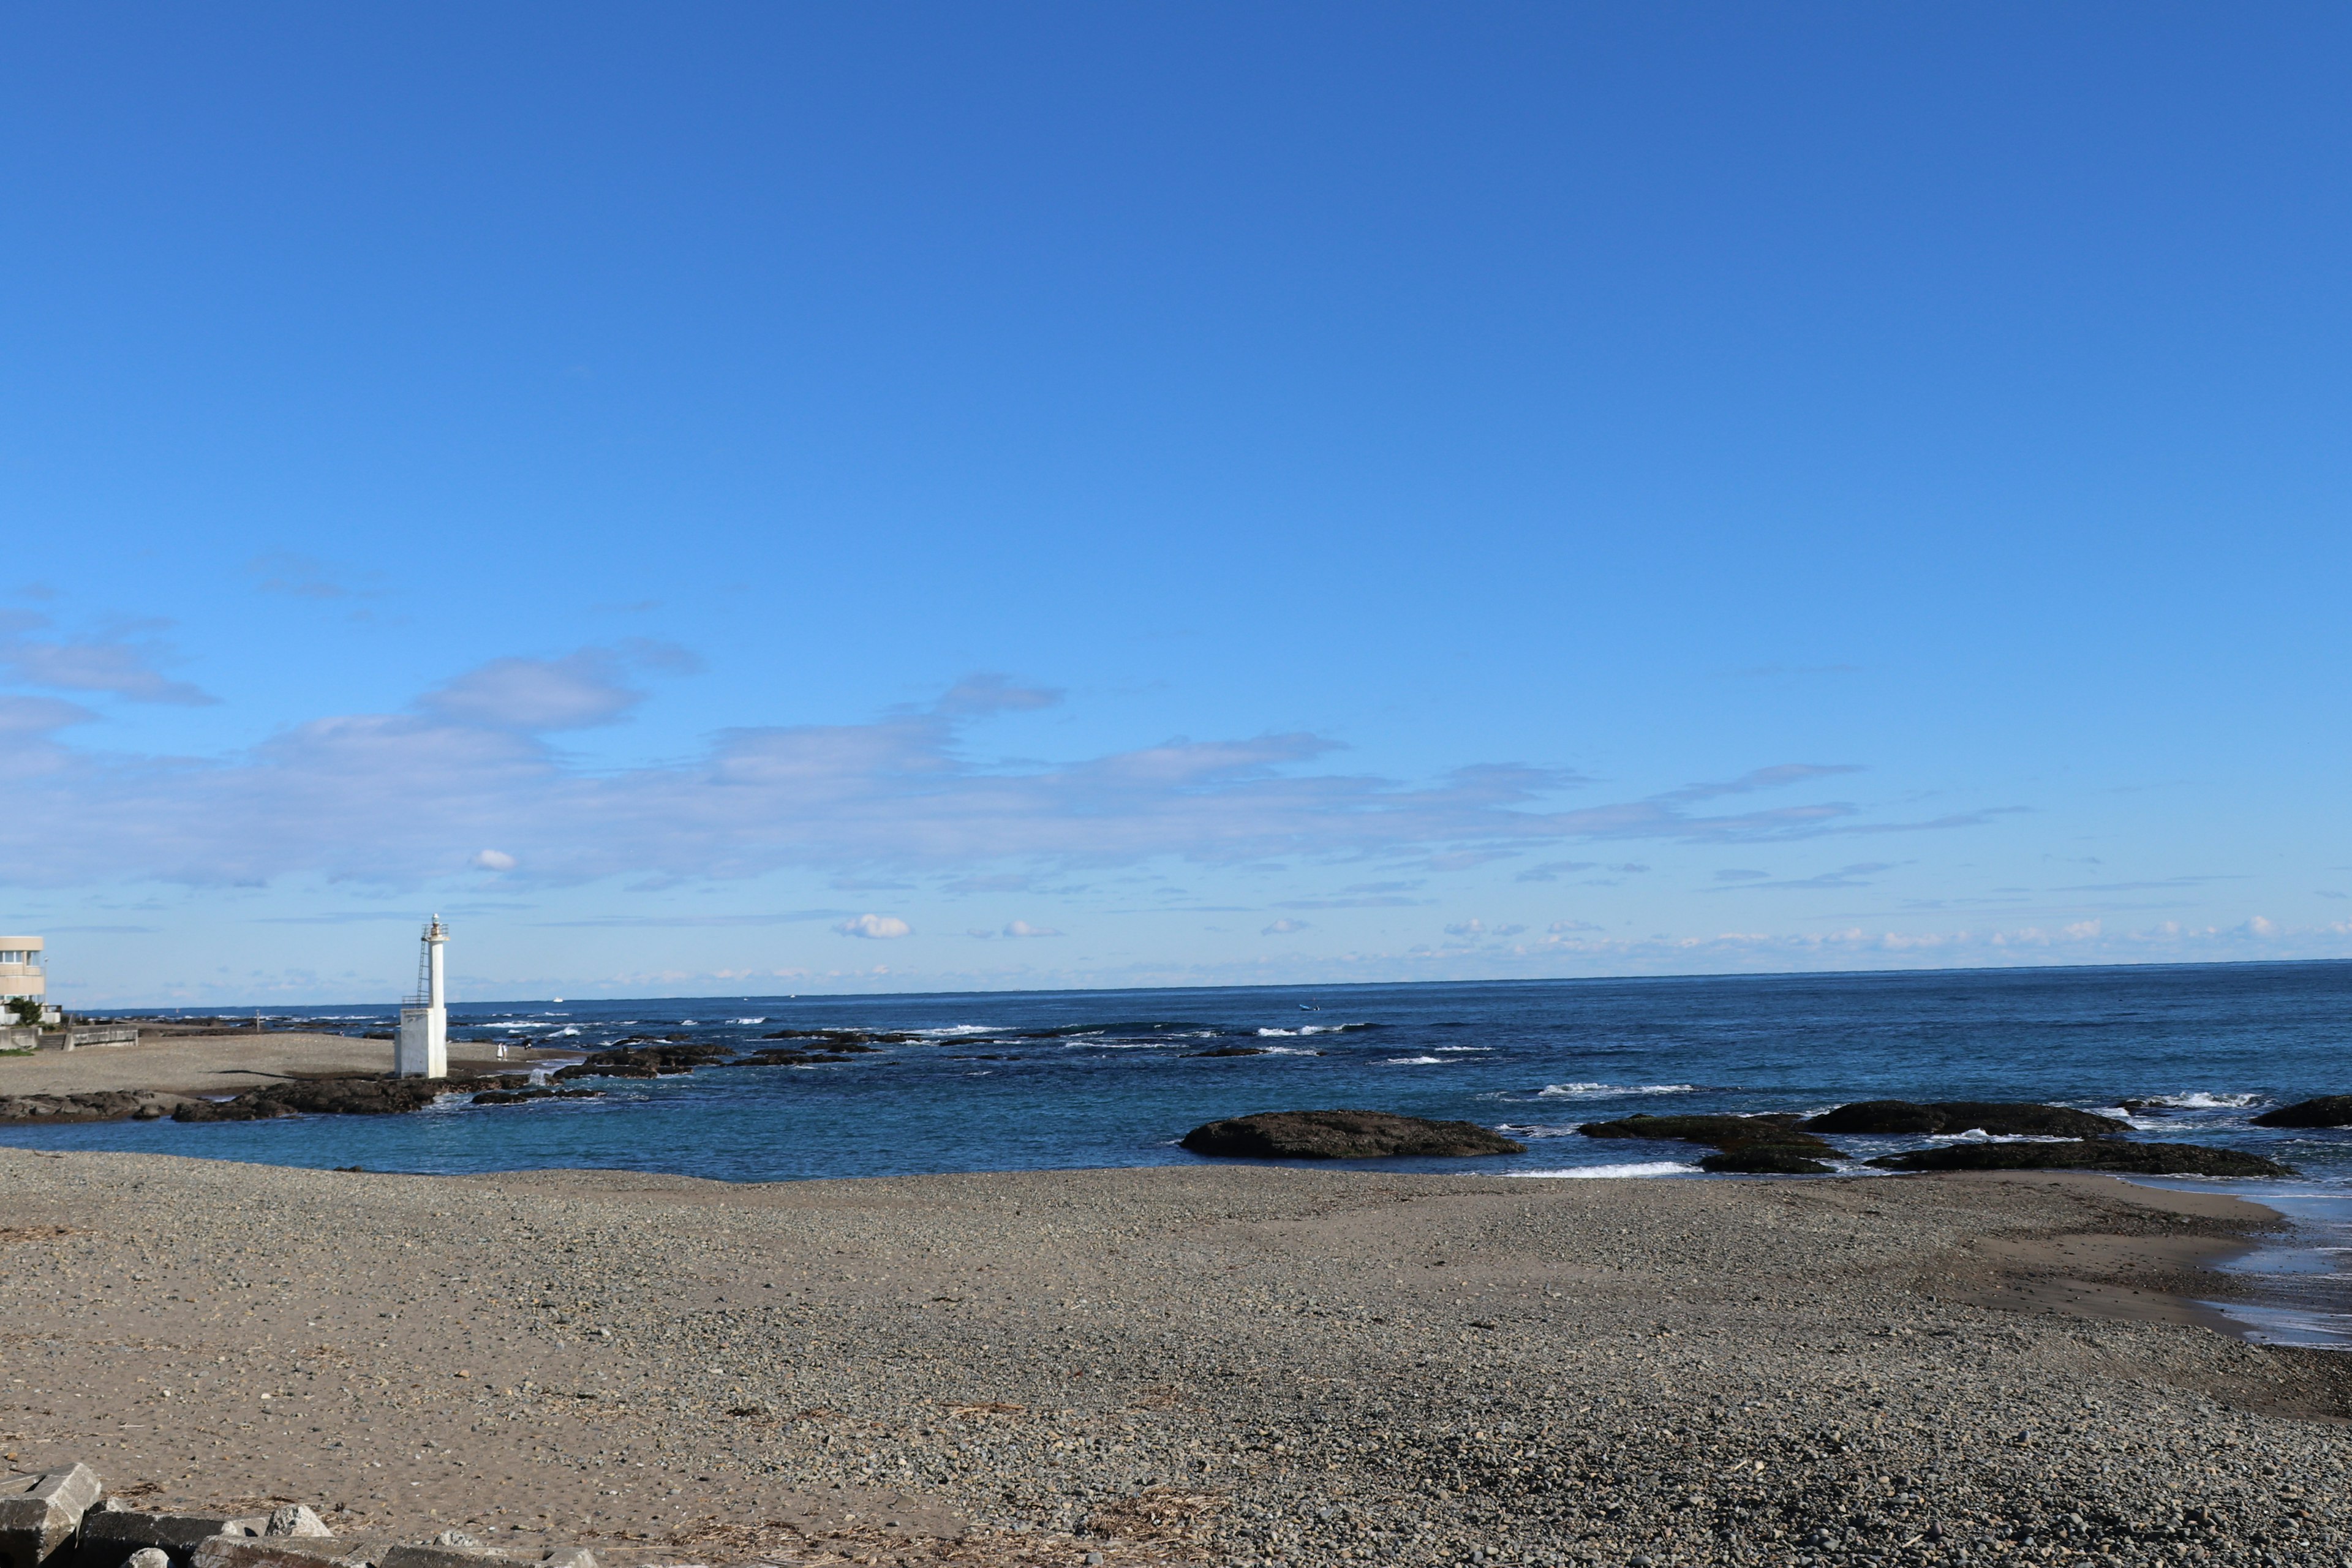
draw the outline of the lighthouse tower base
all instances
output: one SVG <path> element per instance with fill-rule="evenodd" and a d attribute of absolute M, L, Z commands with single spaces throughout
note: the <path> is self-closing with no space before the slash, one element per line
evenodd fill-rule
<path fill-rule="evenodd" d="M 395 1077 L 444 1079 L 447 1076 L 446 1015 L 445 1006 L 403 1006 L 395 1045 Z"/>

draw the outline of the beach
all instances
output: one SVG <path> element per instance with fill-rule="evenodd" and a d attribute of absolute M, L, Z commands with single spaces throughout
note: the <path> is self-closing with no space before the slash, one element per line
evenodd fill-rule
<path fill-rule="evenodd" d="M 1524 1180 L 1223 1166 L 736 1184 L 606 1171 L 400 1177 L 138 1155 L 1 1150 L 0 1317 L 8 1348 L 0 1444 L 18 1469 L 82 1459 L 144 1507 L 311 1502 L 340 1532 L 466 1531 L 499 1542 L 584 1542 L 605 1562 L 1172 1563 L 2333 1562 L 2352 1541 L 2339 1495 L 2347 1379 L 2327 1354 L 2241 1343 L 2200 1301 L 2230 1289 L 2207 1268 L 2276 1223 L 2256 1205 L 2089 1177 L 1933 1176 L 1804 1181 Z"/>
<path fill-rule="evenodd" d="M 68 1095 L 144 1090 L 181 1096 L 226 1097 L 282 1079 L 389 1073 L 393 1066 L 393 1041 L 312 1031 L 178 1032 L 142 1023 L 138 1045 L 94 1046 L 69 1051 L 45 1050 L 29 1056 L 0 1058 L 0 1096 Z M 460 1076 L 522 1070 L 534 1053 L 515 1046 L 501 1058 L 497 1044 L 452 1040 L 447 1048 L 451 1071 Z"/>

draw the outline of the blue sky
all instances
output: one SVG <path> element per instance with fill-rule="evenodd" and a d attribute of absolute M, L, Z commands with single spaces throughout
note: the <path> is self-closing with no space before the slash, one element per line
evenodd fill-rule
<path fill-rule="evenodd" d="M 0 21 L 0 925 L 49 934 L 55 990 L 76 1005 L 293 1003 L 396 994 L 425 912 L 449 918 L 458 994 L 485 997 L 1423 978 L 2352 955 L 2345 651 L 2351 19 L 2322 6 L 722 5 L 46 7 Z"/>

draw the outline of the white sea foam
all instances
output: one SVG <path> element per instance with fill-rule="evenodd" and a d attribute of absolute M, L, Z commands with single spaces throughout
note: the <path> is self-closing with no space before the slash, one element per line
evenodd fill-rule
<path fill-rule="evenodd" d="M 1264 1037 L 1282 1037 L 1309 1036 L 1327 1033 L 1350 1032 L 1369 1027 L 1365 1023 L 1333 1025 L 1306 1025 L 1297 1028 L 1260 1027 L 1255 1033 Z"/>
<path fill-rule="evenodd" d="M 1508 1173 L 1512 1176 L 1525 1178 L 1605 1178 L 1654 1177 L 1700 1173 L 1698 1165 L 1668 1161 L 1611 1164 Z"/>
<path fill-rule="evenodd" d="M 1434 1048 L 1442 1054 L 1489 1053 L 1493 1047 L 1445 1047 Z"/>
<path fill-rule="evenodd" d="M 1537 1140 L 1577 1135 L 1580 1130 L 1575 1125 L 1517 1124 L 1499 1123 L 1496 1130 L 1514 1138 L 1525 1140 Z"/>
<path fill-rule="evenodd" d="M 992 1026 L 970 1024 L 964 1024 L 912 1031 L 919 1035 L 940 1037 L 952 1037 L 980 1034 L 988 1034 L 996 1032 Z"/>
<path fill-rule="evenodd" d="M 1599 1082 L 1570 1082 L 1547 1086 L 1536 1092 L 1538 1098 L 1583 1099 L 1601 1099 L 1641 1095 L 1654 1095 L 1695 1092 L 1696 1086 L 1687 1084 L 1667 1084 L 1639 1086 L 1621 1086 Z"/>
<path fill-rule="evenodd" d="M 1387 1065 L 1447 1065 L 1447 1058 L 1442 1057 L 1428 1055 L 1412 1057 L 1387 1058 Z"/>
<path fill-rule="evenodd" d="M 2142 1103 L 2165 1106 L 2177 1109 L 2203 1110 L 2240 1109 L 2256 1103 L 2265 1097 L 2256 1093 L 2227 1093 L 2214 1094 L 2202 1091 L 2192 1091 L 2185 1094 L 2147 1096 L 2143 1098 Z"/>
<path fill-rule="evenodd" d="M 1992 1135 L 1980 1129 L 1971 1129 L 1956 1134 L 1929 1134 L 1930 1142 L 1944 1143 L 2003 1143 L 2033 1142 L 2053 1143 L 2078 1142 L 2074 1138 L 2047 1135 Z"/>
<path fill-rule="evenodd" d="M 728 1020 L 730 1024 L 737 1026 L 755 1026 L 763 1024 L 768 1020 L 763 1017 L 743 1017 Z"/>

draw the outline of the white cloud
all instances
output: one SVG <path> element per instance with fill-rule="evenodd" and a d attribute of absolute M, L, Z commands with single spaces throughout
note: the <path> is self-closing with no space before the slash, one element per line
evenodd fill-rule
<path fill-rule="evenodd" d="M 1263 928 L 1260 934 L 1267 936 L 1290 934 L 1309 929 L 1309 922 L 1287 918 L 1282 918 Z"/>
<path fill-rule="evenodd" d="M 470 863 L 476 868 L 495 872 L 504 872 L 513 870 L 519 863 L 515 857 L 502 851 L 486 848 L 477 853 Z"/>
<path fill-rule="evenodd" d="M 911 927 L 904 920 L 895 917 L 865 913 L 839 922 L 834 928 L 839 934 L 865 939 L 884 940 L 901 938 L 911 934 Z"/>

